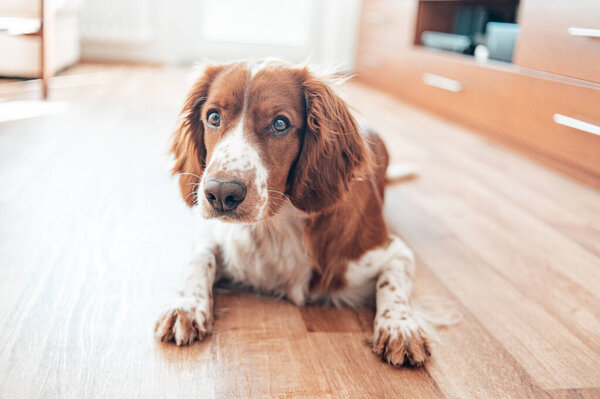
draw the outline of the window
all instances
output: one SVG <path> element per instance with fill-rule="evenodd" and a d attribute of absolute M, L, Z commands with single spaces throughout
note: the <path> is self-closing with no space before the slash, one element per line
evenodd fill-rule
<path fill-rule="evenodd" d="M 220 0 L 205 2 L 202 17 L 203 39 L 210 41 L 304 48 L 309 45 L 311 28 L 311 14 L 313 10 L 313 0 Z"/>

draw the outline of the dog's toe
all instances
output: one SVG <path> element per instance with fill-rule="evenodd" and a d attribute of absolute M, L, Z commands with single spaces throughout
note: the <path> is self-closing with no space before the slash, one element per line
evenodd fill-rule
<path fill-rule="evenodd" d="M 197 340 L 201 340 L 207 335 L 207 321 L 203 320 L 199 321 L 195 312 L 183 309 L 174 309 L 163 314 L 157 323 L 155 329 L 155 335 L 158 340 L 162 342 L 174 342 L 177 346 L 190 344 Z"/>
<path fill-rule="evenodd" d="M 417 367 L 423 366 L 428 357 L 431 356 L 431 348 L 429 339 L 424 332 L 420 329 L 407 328 L 407 326 L 400 323 L 396 325 L 380 325 L 376 327 L 372 343 L 374 352 L 384 361 L 396 367 L 408 366 Z"/>

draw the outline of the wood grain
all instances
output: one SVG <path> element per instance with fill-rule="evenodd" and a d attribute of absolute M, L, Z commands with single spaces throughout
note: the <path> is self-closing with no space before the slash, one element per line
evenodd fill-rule
<path fill-rule="evenodd" d="M 600 40 L 596 38 L 573 36 L 569 34 L 568 29 L 572 27 L 592 29 L 600 29 L 599 14 L 600 16 L 600 4 L 594 0 L 580 0 L 576 2 L 565 2 L 558 0 L 527 0 L 522 2 L 519 18 L 521 33 L 516 45 L 515 58 L 516 63 L 523 66 L 577 78 L 600 83 Z"/>
<path fill-rule="evenodd" d="M 152 332 L 156 318 L 175 292 L 181 269 L 191 254 L 192 211 L 185 207 L 169 174 L 170 161 L 164 152 L 188 83 L 188 70 L 147 67 L 85 64 L 55 79 L 52 101 L 65 103 L 65 111 L 0 124 L 0 397 L 364 397 L 479 398 L 518 397 L 587 398 L 596 396 L 600 386 L 599 297 L 595 288 L 600 280 L 600 193 L 460 128 L 359 84 L 349 84 L 344 92 L 348 102 L 384 136 L 394 160 L 415 162 L 420 168 L 419 178 L 391 187 L 386 196 L 386 215 L 391 229 L 405 237 L 419 259 L 414 299 L 434 313 L 460 312 L 462 319 L 458 324 L 440 329 L 432 360 L 423 370 L 394 369 L 378 361 L 369 347 L 373 309 L 339 309 L 315 306 L 299 308 L 288 302 L 248 293 L 219 290 L 215 298 L 216 315 L 215 332 L 204 342 L 183 348 L 155 343 Z M 0 96 L 4 101 L 37 99 L 33 82 L 0 86 Z"/>

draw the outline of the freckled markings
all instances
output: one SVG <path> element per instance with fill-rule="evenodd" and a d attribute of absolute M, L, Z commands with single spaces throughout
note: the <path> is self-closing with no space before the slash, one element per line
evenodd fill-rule
<path fill-rule="evenodd" d="M 260 220 L 264 217 L 268 204 L 268 172 L 263 163 L 257 151 L 244 137 L 244 133 L 243 128 L 248 99 L 249 92 L 252 80 L 258 72 L 265 68 L 271 63 L 278 60 L 268 58 L 260 62 L 248 62 L 248 69 L 250 70 L 251 76 L 247 84 L 242 113 L 242 118 L 227 137 L 218 144 L 212 157 L 206 169 L 215 168 L 221 171 L 246 171 L 250 173 L 254 172 L 255 177 L 253 183 L 259 198 L 256 207 L 256 220 Z M 204 175 L 199 186 L 198 190 L 204 190 Z"/>
<path fill-rule="evenodd" d="M 257 150 L 245 139 L 243 130 L 244 120 L 244 116 L 223 140 L 217 144 L 210 162 L 207 166 L 207 170 L 214 169 L 228 172 L 232 171 L 253 172 L 255 176 L 253 184 L 258 195 L 259 199 L 256 209 L 256 219 L 260 220 L 263 216 L 268 203 L 268 198 L 267 181 L 268 173 L 262 162 Z"/>

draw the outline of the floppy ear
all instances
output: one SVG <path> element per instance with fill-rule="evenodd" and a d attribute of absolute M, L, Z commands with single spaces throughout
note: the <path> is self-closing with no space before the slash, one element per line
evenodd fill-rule
<path fill-rule="evenodd" d="M 193 195 L 200 181 L 205 165 L 206 149 L 204 143 L 204 129 L 201 117 L 201 110 L 211 84 L 218 73 L 222 70 L 223 66 L 209 66 L 204 71 L 202 75 L 195 83 L 188 95 L 180 115 L 180 123 L 173 136 L 170 151 L 175 156 L 175 164 L 172 170 L 173 175 L 179 174 L 179 183 L 182 197 L 190 207 L 196 204 L 197 198 Z"/>
<path fill-rule="evenodd" d="M 303 86 L 306 104 L 306 125 L 301 151 L 295 166 L 290 176 L 288 190 L 289 196 L 294 206 L 305 211 L 312 212 L 321 210 L 333 205 L 345 195 L 351 180 L 370 165 L 370 156 L 357 124 L 343 100 L 337 96 L 328 84 L 313 77 L 305 68 Z"/>

